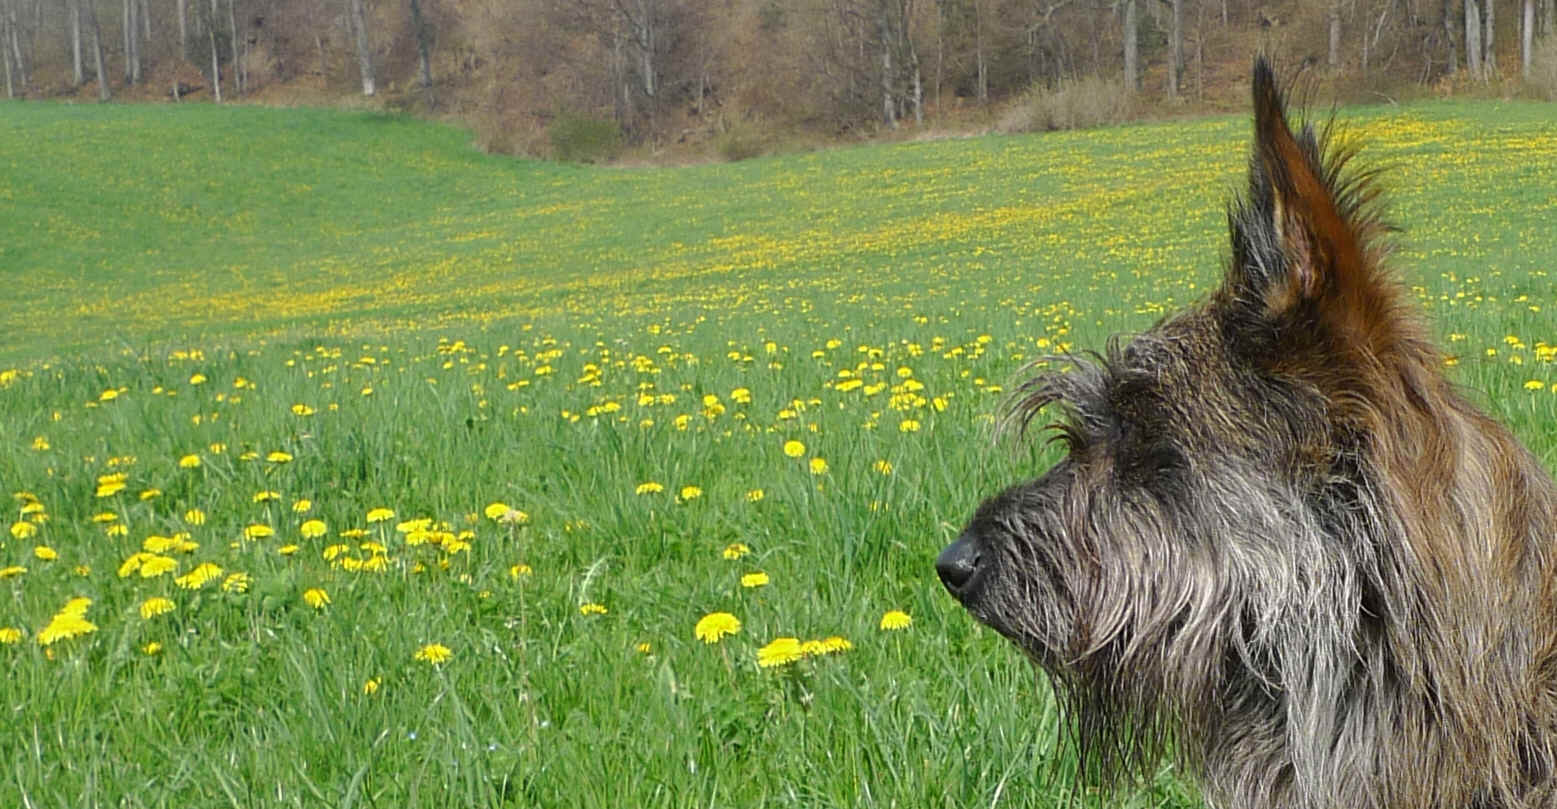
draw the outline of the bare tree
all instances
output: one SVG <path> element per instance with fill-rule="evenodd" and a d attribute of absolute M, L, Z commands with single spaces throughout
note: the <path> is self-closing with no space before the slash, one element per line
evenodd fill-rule
<path fill-rule="evenodd" d="M 1328 47 L 1328 53 L 1327 66 L 1333 71 L 1337 70 L 1340 65 L 1339 57 L 1341 33 L 1341 0 L 1331 0 L 1327 7 Z"/>
<path fill-rule="evenodd" d="M 108 76 L 105 65 L 100 25 L 94 3 L 90 0 L 84 0 L 87 4 L 88 17 L 92 35 L 95 71 L 99 89 L 99 101 L 108 101 L 111 96 Z"/>
<path fill-rule="evenodd" d="M 1171 12 L 1170 43 L 1167 89 L 1169 98 L 1175 99 L 1179 96 L 1183 64 L 1183 0 L 1170 0 Z"/>
<path fill-rule="evenodd" d="M 1473 78 L 1481 79 L 1486 77 L 1482 65 L 1481 20 L 1477 0 L 1465 0 L 1465 45 L 1467 69 Z"/>
<path fill-rule="evenodd" d="M 86 82 L 86 71 L 82 69 L 81 58 L 81 0 L 68 0 L 69 4 L 64 11 L 70 18 L 70 78 L 72 86 L 79 87 Z"/>
<path fill-rule="evenodd" d="M 1485 6 L 1484 24 L 1485 28 L 1483 40 L 1484 53 L 1483 68 L 1487 77 L 1492 78 L 1496 76 L 1497 70 L 1495 43 L 1495 0 L 1482 0 Z"/>
<path fill-rule="evenodd" d="M 371 45 L 364 6 L 364 0 L 349 0 L 349 20 L 356 46 L 363 95 L 372 96 L 376 93 L 376 84 Z"/>
<path fill-rule="evenodd" d="M 419 71 L 419 79 L 420 85 L 424 90 L 430 88 L 432 82 L 430 68 L 430 31 L 422 13 L 420 0 L 409 0 L 410 12 L 418 49 Z"/>
<path fill-rule="evenodd" d="M 1528 80 L 1532 71 L 1533 41 L 1533 34 L 1535 26 L 1535 5 L 1534 0 L 1524 0 L 1522 6 L 1523 10 L 1521 32 L 1521 75 L 1522 79 Z"/>
<path fill-rule="evenodd" d="M 1139 86 L 1139 77 L 1137 0 L 1123 0 L 1122 31 L 1124 54 L 1124 82 L 1127 92 L 1134 93 Z"/>
<path fill-rule="evenodd" d="M 177 24 L 179 35 L 179 46 L 178 53 L 180 58 L 184 58 L 188 51 L 187 7 L 186 6 L 187 0 L 177 0 L 176 7 Z"/>
<path fill-rule="evenodd" d="M 209 16 L 206 22 L 206 27 L 210 49 L 211 67 L 211 77 L 215 103 L 222 103 L 221 76 L 218 43 L 216 31 L 219 14 L 218 0 L 210 0 Z"/>
<path fill-rule="evenodd" d="M 140 83 L 142 76 L 141 45 L 141 26 L 138 18 L 141 8 L 137 0 L 122 0 L 125 71 L 126 83 L 132 85 Z"/>

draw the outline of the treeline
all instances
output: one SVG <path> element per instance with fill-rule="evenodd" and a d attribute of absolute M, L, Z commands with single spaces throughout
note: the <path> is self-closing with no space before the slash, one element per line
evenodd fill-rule
<path fill-rule="evenodd" d="M 1518 80 L 1541 68 L 1557 19 L 1557 0 L 893 0 L 0 0 L 0 47 L 8 96 L 290 98 L 307 89 L 310 101 L 356 92 L 468 120 L 494 149 L 534 152 L 719 138 L 760 138 L 764 132 L 797 128 L 832 134 L 890 127 L 964 113 L 1020 92 L 1099 76 L 1130 95 L 1156 102 L 1195 98 L 1235 82 L 1259 46 L 1337 78 L 1386 84 Z"/>

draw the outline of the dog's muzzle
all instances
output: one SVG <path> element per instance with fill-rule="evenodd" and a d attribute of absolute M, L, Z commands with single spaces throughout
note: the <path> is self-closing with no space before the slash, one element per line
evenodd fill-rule
<path fill-rule="evenodd" d="M 984 556 L 978 540 L 968 532 L 964 532 L 958 539 L 944 549 L 938 556 L 936 562 L 936 570 L 943 584 L 951 594 L 960 600 L 965 598 L 975 590 L 980 578 Z"/>

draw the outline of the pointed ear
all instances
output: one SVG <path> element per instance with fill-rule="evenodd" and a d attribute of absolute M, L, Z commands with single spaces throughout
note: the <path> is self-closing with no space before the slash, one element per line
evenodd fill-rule
<path fill-rule="evenodd" d="M 1395 290 L 1380 268 L 1384 251 L 1375 238 L 1383 228 L 1371 211 L 1375 194 L 1366 175 L 1347 176 L 1343 170 L 1352 152 L 1331 148 L 1307 126 L 1295 135 L 1287 120 L 1283 97 L 1270 66 L 1263 57 L 1256 61 L 1253 76 L 1255 139 L 1251 160 L 1249 196 L 1232 210 L 1233 263 L 1228 278 L 1229 291 L 1265 319 L 1279 321 L 1295 317 L 1307 321 L 1317 320 L 1343 335 L 1371 332 L 1384 324 L 1394 310 Z"/>

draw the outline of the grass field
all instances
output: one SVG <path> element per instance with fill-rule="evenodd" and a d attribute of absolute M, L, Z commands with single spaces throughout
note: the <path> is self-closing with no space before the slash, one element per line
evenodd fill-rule
<path fill-rule="evenodd" d="M 0 112 L 0 420 L 0 490 L 10 509 L 0 531 L 0 658 L 8 674 L 0 726 L 0 806 L 1054 806 L 1077 797 L 1044 684 L 1004 641 L 976 627 L 937 584 L 930 563 L 983 495 L 1042 468 L 1046 451 L 992 445 L 990 417 L 1020 366 L 1035 355 L 1091 346 L 1204 295 L 1219 275 L 1224 203 L 1245 165 L 1247 120 L 1219 119 L 1022 138 L 978 138 L 853 149 L 682 169 L 591 169 L 481 156 L 456 130 L 380 115 L 248 108 L 11 105 Z M 1557 467 L 1557 118 L 1550 105 L 1436 103 L 1343 114 L 1391 186 L 1402 273 L 1429 311 L 1457 378 Z M 1193 807 L 1194 795 L 1165 770 L 1127 804 Z M 695 628 L 723 612 L 740 628 L 706 643 Z"/>

